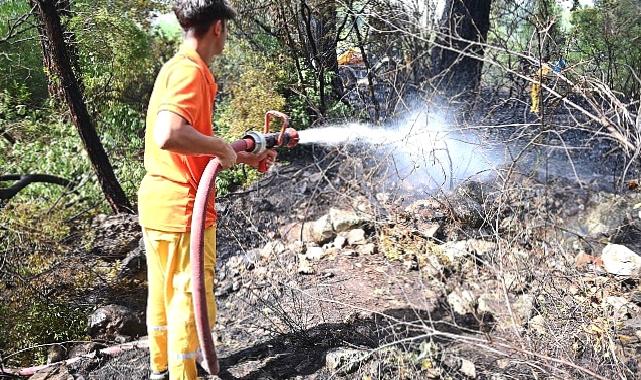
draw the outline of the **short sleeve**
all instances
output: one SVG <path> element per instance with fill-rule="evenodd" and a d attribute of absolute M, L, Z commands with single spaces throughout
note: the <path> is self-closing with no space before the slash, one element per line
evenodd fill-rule
<path fill-rule="evenodd" d="M 190 125 L 194 126 L 196 114 L 198 115 L 200 104 L 202 100 L 202 84 L 203 78 L 198 67 L 189 65 L 175 65 L 167 75 L 166 88 L 163 99 L 161 101 L 158 111 L 166 110 L 177 114 L 185 119 Z"/>

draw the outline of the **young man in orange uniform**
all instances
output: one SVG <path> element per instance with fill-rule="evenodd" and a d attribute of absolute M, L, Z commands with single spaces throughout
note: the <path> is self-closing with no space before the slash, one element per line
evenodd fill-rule
<path fill-rule="evenodd" d="M 236 16 L 235 10 L 223 0 L 177 0 L 173 9 L 185 33 L 182 45 L 178 53 L 163 66 L 156 80 L 147 114 L 144 158 L 146 173 L 139 190 L 139 212 L 147 258 L 149 289 L 148 293 L 147 320 L 151 361 L 151 379 L 192 380 L 197 378 L 196 360 L 199 355 L 192 300 L 191 276 L 189 252 L 191 221 L 196 190 L 205 166 L 213 156 L 217 157 L 225 170 L 237 163 L 243 163 L 256 167 L 264 159 L 270 167 L 277 155 L 273 150 L 258 155 L 244 152 L 236 153 L 228 143 L 213 134 L 212 119 L 217 87 L 214 77 L 207 64 L 223 51 L 228 32 L 228 22 Z M 215 325 L 216 309 L 213 288 L 216 253 L 216 216 L 213 196 L 207 208 L 205 238 L 205 269 L 210 327 Z"/>

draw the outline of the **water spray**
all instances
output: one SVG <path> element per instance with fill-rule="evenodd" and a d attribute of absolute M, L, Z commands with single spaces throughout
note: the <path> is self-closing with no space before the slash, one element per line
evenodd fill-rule
<path fill-rule="evenodd" d="M 422 108 L 409 113 L 404 118 L 384 127 L 378 127 L 357 123 L 351 123 L 304 130 L 299 132 L 300 144 L 315 144 L 329 146 L 343 146 L 360 147 L 371 151 L 377 159 L 385 159 L 391 170 L 387 180 L 395 185 L 400 185 L 408 190 L 431 191 L 444 188 L 452 189 L 460 182 L 495 166 L 497 160 L 488 157 L 489 150 L 486 144 L 482 144 L 472 133 L 458 131 L 450 127 L 439 114 L 429 113 Z"/>

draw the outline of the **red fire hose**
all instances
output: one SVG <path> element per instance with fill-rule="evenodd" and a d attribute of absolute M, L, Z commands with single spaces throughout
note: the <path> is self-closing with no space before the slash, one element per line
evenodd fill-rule
<path fill-rule="evenodd" d="M 220 369 L 208 319 L 208 315 L 204 273 L 204 234 L 206 207 L 211 193 L 215 186 L 215 177 L 222 168 L 218 159 L 212 159 L 205 168 L 198 187 L 194 205 L 191 228 L 190 257 L 192 268 L 192 277 L 193 305 L 197 332 L 206 370 L 212 375 L 217 375 Z M 249 152 L 260 153 L 265 150 L 280 146 L 285 146 L 291 148 L 298 144 L 298 133 L 293 129 L 288 127 L 288 116 L 276 111 L 268 111 L 265 117 L 265 126 L 264 133 L 250 132 L 243 138 L 231 144 L 236 152 L 245 151 Z M 270 121 L 272 117 L 277 117 L 283 120 L 281 131 L 277 133 L 269 133 Z M 263 172 L 267 171 L 266 162 L 260 162 L 259 171 Z"/>

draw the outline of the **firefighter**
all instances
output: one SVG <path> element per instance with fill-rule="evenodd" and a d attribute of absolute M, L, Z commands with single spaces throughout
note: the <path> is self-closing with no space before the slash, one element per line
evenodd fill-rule
<path fill-rule="evenodd" d="M 531 112 L 537 114 L 540 112 L 541 94 L 541 89 L 542 85 L 545 81 L 552 71 L 552 69 L 548 63 L 549 57 L 546 56 L 543 60 L 540 68 L 535 72 L 531 86 L 531 90 L 530 94 L 531 98 Z"/>
<path fill-rule="evenodd" d="M 236 12 L 225 0 L 177 0 L 174 5 L 173 10 L 184 32 L 182 44 L 175 56 L 165 63 L 156 80 L 147 112 L 144 161 L 146 173 L 138 192 L 139 215 L 147 257 L 148 277 L 147 327 L 149 336 L 151 379 L 192 380 L 197 378 L 196 360 L 199 354 L 191 292 L 190 251 L 190 227 L 196 190 L 204 169 L 211 158 L 216 156 L 225 170 L 239 162 L 256 167 L 265 159 L 269 168 L 277 155 L 272 149 L 258 155 L 246 152 L 236 153 L 228 143 L 213 134 L 212 117 L 218 87 L 208 64 L 223 51 L 228 33 L 230 20 L 234 19 Z M 213 288 L 216 251 L 216 217 L 213 198 L 207 208 L 205 228 L 205 281 L 207 288 L 208 308 L 210 327 L 215 325 L 216 309 Z"/>

